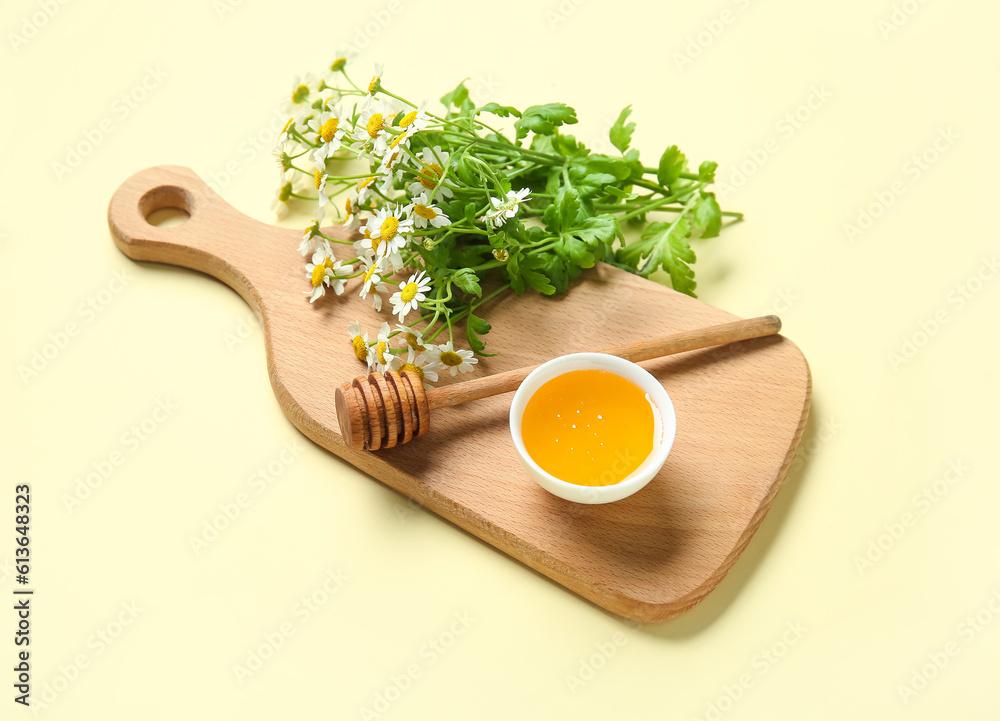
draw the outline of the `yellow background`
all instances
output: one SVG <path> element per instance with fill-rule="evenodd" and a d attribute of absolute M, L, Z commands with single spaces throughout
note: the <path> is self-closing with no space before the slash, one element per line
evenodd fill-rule
<path fill-rule="evenodd" d="M 986 2 L 892 2 L 796 3 L 786 0 L 695 3 L 501 2 L 285 3 L 245 0 L 152 3 L 7 0 L 3 13 L 0 230 L 3 492 L 0 501 L 0 593 L 13 590 L 13 486 L 32 483 L 33 698 L 51 700 L 38 714 L 50 719 L 325 718 L 429 718 L 690 719 L 995 718 L 1000 711 L 1000 592 L 997 385 L 998 240 L 995 221 L 1000 7 Z M 300 437 L 281 413 L 267 381 L 261 335 L 240 297 L 221 284 L 185 270 L 131 262 L 114 249 L 104 220 L 108 198 L 129 173 L 157 163 L 184 164 L 216 182 L 230 204 L 265 220 L 277 173 L 270 154 L 276 113 L 296 73 L 322 69 L 343 44 L 359 45 L 356 76 L 384 60 L 386 85 L 433 101 L 467 75 L 479 96 L 518 106 L 559 100 L 578 108 L 577 137 L 596 146 L 624 104 L 634 104 L 635 139 L 648 165 L 668 143 L 720 164 L 724 208 L 746 211 L 748 221 L 696 245 L 701 299 L 743 316 L 778 311 L 815 374 L 814 403 L 799 462 L 756 537 L 726 579 L 701 605 L 670 623 L 627 625 L 419 508 Z M 2 718 L 31 716 L 13 703 L 14 614 L 0 613 Z M 247 504 L 207 547 L 194 551 L 191 540 L 241 497 Z M 111 474 L 79 506 L 65 505 L 80 479 L 113 457 Z M 75 332 L 34 377 L 20 372 L 70 324 Z M 235 670 L 270 639 L 279 647 L 256 671 L 239 679 Z M 89 135 L 100 142 L 67 174 L 54 167 Z"/>

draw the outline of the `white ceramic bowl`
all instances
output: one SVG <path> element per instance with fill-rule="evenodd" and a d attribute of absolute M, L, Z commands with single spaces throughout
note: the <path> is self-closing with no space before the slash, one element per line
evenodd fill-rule
<path fill-rule="evenodd" d="M 580 503 L 593 504 L 607 503 L 628 497 L 643 488 L 657 474 L 664 464 L 674 441 L 676 430 L 676 418 L 674 406 L 662 384 L 647 371 L 633 362 L 602 353 L 575 353 L 553 359 L 541 365 L 527 376 L 515 393 L 510 410 L 510 427 L 513 441 L 522 462 L 533 479 L 546 490 L 564 499 Z M 634 382 L 645 391 L 654 408 L 655 437 L 652 452 L 637 469 L 620 482 L 605 486 L 583 486 L 558 479 L 541 468 L 526 451 L 521 434 L 521 421 L 527 402 L 544 383 L 562 374 L 577 370 L 603 370 L 615 373 Z"/>

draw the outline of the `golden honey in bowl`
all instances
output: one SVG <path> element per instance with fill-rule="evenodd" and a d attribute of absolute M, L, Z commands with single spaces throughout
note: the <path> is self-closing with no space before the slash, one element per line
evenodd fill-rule
<path fill-rule="evenodd" d="M 619 483 L 641 466 L 654 448 L 656 425 L 653 407 L 645 391 L 634 382 L 618 374 L 602 370 L 577 370 L 564 373 L 544 383 L 526 403 L 521 422 L 521 434 L 526 451 L 539 467 L 560 480 L 583 486 L 604 486 Z"/>

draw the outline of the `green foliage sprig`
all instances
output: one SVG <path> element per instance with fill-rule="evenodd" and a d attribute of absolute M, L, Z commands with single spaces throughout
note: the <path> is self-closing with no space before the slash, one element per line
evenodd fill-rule
<path fill-rule="evenodd" d="M 740 219 L 742 214 L 723 212 L 710 189 L 717 165 L 706 160 L 693 172 L 685 155 L 674 145 L 663 151 L 656 167 L 645 166 L 632 142 L 631 106 L 624 108 L 608 133 L 618 156 L 593 152 L 565 130 L 577 122 L 576 110 L 560 102 L 519 109 L 491 102 L 477 107 L 463 81 L 440 99 L 444 109 L 438 116 L 384 86 L 380 66 L 366 88 L 354 84 L 341 57 L 324 76 L 299 81 L 292 91 L 292 117 L 275 151 L 283 172 L 275 206 L 282 209 L 295 198 L 317 201 L 318 207 L 301 249 L 313 258 L 306 268 L 315 301 L 329 289 L 339 294 L 348 278 L 362 277 L 361 293 L 380 309 L 388 278 L 405 270 L 409 273 L 389 299 L 402 325 L 371 340 L 360 330 L 352 337 L 356 354 L 378 370 L 402 366 L 405 352 L 410 366 L 432 371 L 471 368 L 473 354 L 453 348 L 456 328 L 475 354 L 484 356 L 490 324 L 477 312 L 484 302 L 509 289 L 518 295 L 532 290 L 547 295 L 564 294 L 583 270 L 603 261 L 646 277 L 662 267 L 677 291 L 695 295 L 693 237 L 709 238 L 719 234 L 724 216 Z M 348 262 L 334 261 L 329 243 L 345 243 L 319 230 L 331 207 L 348 227 L 359 227 L 365 236 L 353 244 L 357 256 Z M 640 227 L 640 238 L 625 245 L 622 222 Z M 401 332 L 409 345 L 393 349 L 388 340 Z M 442 332 L 448 333 L 447 347 L 433 344 Z M 344 204 L 330 199 L 347 192 Z"/>

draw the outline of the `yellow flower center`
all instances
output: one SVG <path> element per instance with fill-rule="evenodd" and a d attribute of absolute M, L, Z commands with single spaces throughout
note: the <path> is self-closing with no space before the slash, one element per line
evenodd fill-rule
<path fill-rule="evenodd" d="M 352 347 L 357 358 L 361 361 L 366 361 L 367 357 L 367 351 L 368 347 L 363 337 L 359 335 L 355 335 L 352 340 Z"/>
<path fill-rule="evenodd" d="M 397 235 L 399 226 L 399 220 L 393 216 L 388 216 L 382 223 L 380 229 L 380 238 L 388 242 L 392 240 Z"/>
<path fill-rule="evenodd" d="M 363 275 L 363 280 L 367 283 L 372 281 L 372 277 L 378 272 L 378 266 L 374 263 Z"/>
<path fill-rule="evenodd" d="M 319 287 L 322 283 L 325 275 L 326 263 L 316 264 L 312 272 L 311 279 L 312 287 Z"/>
<path fill-rule="evenodd" d="M 371 176 L 363 180 L 358 183 L 358 187 L 359 191 L 365 188 L 376 180 L 374 176 Z"/>
<path fill-rule="evenodd" d="M 304 84 L 300 84 L 291 94 L 292 103 L 300 104 L 304 102 L 308 99 L 310 92 L 308 86 Z"/>
<path fill-rule="evenodd" d="M 388 152 L 386 156 L 384 156 L 384 169 L 390 172 L 402 157 L 402 153 L 400 149 L 396 148 L 392 148 Z"/>
<path fill-rule="evenodd" d="M 281 133 L 284 134 L 283 133 L 287 132 L 289 128 L 290 128 L 294 121 L 294 118 L 289 118 L 282 129 Z"/>
<path fill-rule="evenodd" d="M 378 87 L 380 80 L 380 76 L 374 75 L 371 80 L 368 87 L 368 91 L 369 95 L 374 94 L 374 93 Z"/>
<path fill-rule="evenodd" d="M 414 282 L 408 282 L 401 291 L 401 299 L 406 303 L 413 301 L 419 289 L 418 284 Z"/>
<path fill-rule="evenodd" d="M 378 249 L 383 241 L 381 237 L 377 238 L 373 238 L 370 233 L 370 229 L 366 226 L 364 229 L 364 238 L 371 241 L 372 250 L 378 255 Z"/>
<path fill-rule="evenodd" d="M 376 345 L 376 355 L 380 364 L 384 365 L 388 364 L 385 358 L 385 353 L 387 349 L 387 342 L 379 341 Z"/>
<path fill-rule="evenodd" d="M 279 195 L 279 201 L 285 203 L 289 202 L 291 196 L 292 190 L 292 186 L 291 182 L 287 182 L 280 190 Z"/>
<path fill-rule="evenodd" d="M 401 133 L 393 138 L 389 145 L 389 147 L 394 149 L 406 136 Z"/>
<path fill-rule="evenodd" d="M 355 214 L 353 203 L 351 198 L 347 198 L 345 204 L 345 211 L 348 216 Z"/>
<path fill-rule="evenodd" d="M 324 174 L 320 170 L 316 169 L 314 172 L 314 180 L 315 187 L 318 191 L 322 184 Z"/>
<path fill-rule="evenodd" d="M 463 363 L 463 359 L 457 352 L 451 351 L 445 351 L 440 354 L 439 361 L 447 367 L 455 367 L 459 366 Z"/>
<path fill-rule="evenodd" d="M 319 130 L 319 134 L 325 144 L 331 142 L 338 129 L 339 119 L 335 117 L 331 117 L 325 121 Z"/>
<path fill-rule="evenodd" d="M 417 116 L 417 111 L 415 110 L 406 114 L 399 123 L 400 127 L 406 128 L 414 122 Z"/>
<path fill-rule="evenodd" d="M 418 365 L 410 363 L 406 363 L 401 367 L 400 371 L 411 371 L 417 374 L 422 381 L 424 378 L 424 373 L 423 368 Z"/>
<path fill-rule="evenodd" d="M 408 345 L 412 348 L 417 351 L 425 351 L 426 349 L 424 346 L 419 344 L 417 335 L 411 332 L 406 332 L 404 337 Z"/>
<path fill-rule="evenodd" d="M 337 72 L 343 70 L 346 65 L 347 59 L 346 57 L 342 57 L 336 59 L 331 65 L 331 72 Z"/>
<path fill-rule="evenodd" d="M 420 217 L 431 221 L 439 215 L 433 207 L 421 204 L 415 204 L 414 211 Z"/>
<path fill-rule="evenodd" d="M 369 119 L 366 126 L 366 130 L 371 138 L 376 138 L 379 133 L 383 131 L 385 124 L 383 115 L 380 113 L 375 113 Z"/>
<path fill-rule="evenodd" d="M 424 166 L 420 174 L 420 183 L 426 188 L 431 189 L 435 188 L 443 174 L 443 172 L 440 166 L 436 164 L 430 164 Z"/>

